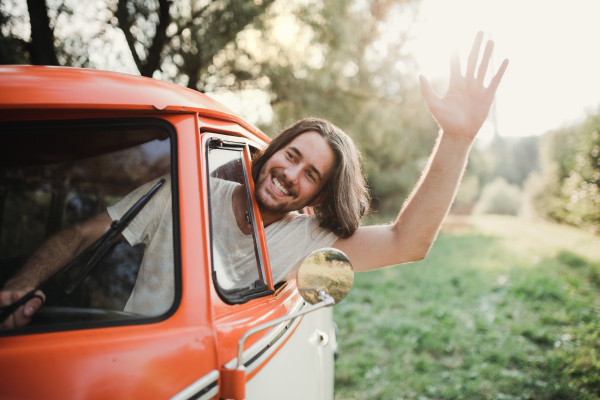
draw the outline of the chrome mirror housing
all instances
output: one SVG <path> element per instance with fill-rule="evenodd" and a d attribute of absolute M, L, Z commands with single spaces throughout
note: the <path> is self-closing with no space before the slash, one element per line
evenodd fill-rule
<path fill-rule="evenodd" d="M 331 296 L 334 300 L 336 304 L 342 301 L 349 292 L 353 284 L 354 274 L 352 266 L 349 259 L 342 251 L 332 248 L 323 248 L 311 253 L 303 262 L 299 268 L 297 275 L 297 285 L 301 295 L 308 303 L 313 305 L 325 300 L 325 294 Z"/>

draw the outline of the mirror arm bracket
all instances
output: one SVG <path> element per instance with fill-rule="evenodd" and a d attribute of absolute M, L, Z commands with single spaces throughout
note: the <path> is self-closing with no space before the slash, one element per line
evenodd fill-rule
<path fill-rule="evenodd" d="M 240 339 L 238 343 L 238 349 L 237 366 L 232 369 L 221 369 L 221 398 L 245 400 L 246 370 L 243 361 L 243 352 L 245 340 L 250 336 L 263 330 L 303 315 L 321 308 L 332 306 L 335 304 L 335 299 L 324 291 L 320 290 L 318 296 L 322 301 L 311 306 L 303 310 L 297 312 L 254 327 L 245 332 Z"/>
<path fill-rule="evenodd" d="M 281 323 L 295 318 L 324 307 L 334 306 L 335 302 L 334 298 L 329 295 L 324 291 L 319 291 L 319 297 L 322 301 L 307 308 L 297 312 L 254 327 L 245 332 L 239 340 L 238 344 L 237 369 L 244 368 L 243 359 L 243 353 L 245 340 L 252 335 L 263 330 Z"/>

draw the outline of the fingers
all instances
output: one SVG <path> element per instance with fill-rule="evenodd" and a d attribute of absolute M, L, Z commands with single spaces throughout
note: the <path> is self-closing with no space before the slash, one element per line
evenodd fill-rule
<path fill-rule="evenodd" d="M 38 290 L 35 293 L 36 295 L 41 297 L 42 299 L 35 297 L 28 301 L 24 306 L 23 315 L 27 318 L 31 319 L 31 318 L 43 304 L 45 300 L 45 295 L 42 291 Z"/>
<path fill-rule="evenodd" d="M 12 292 L 6 291 L 0 291 L 0 305 L 2 306 L 6 306 L 11 304 L 12 302 Z M 7 319 L 0 324 L 0 328 L 3 329 L 10 329 L 14 327 L 14 320 L 13 315 L 10 315 Z"/>
<path fill-rule="evenodd" d="M 474 78 L 474 74 L 478 59 L 479 55 L 479 51 L 482 43 L 483 37 L 483 32 L 479 31 L 477 34 L 470 53 L 467 64 L 467 68 L 465 76 L 467 78 Z"/>
<path fill-rule="evenodd" d="M 493 77 L 487 90 L 491 95 L 492 96 L 494 95 L 502 78 L 507 67 L 509 62 L 506 58 L 501 65 L 498 71 L 494 77 Z"/>
<path fill-rule="evenodd" d="M 461 75 L 461 71 L 459 55 L 458 50 L 455 50 L 452 54 L 450 60 L 450 86 L 456 86 L 460 80 L 462 76 Z"/>
<path fill-rule="evenodd" d="M 494 48 L 494 41 L 489 40 L 486 45 L 482 59 L 478 71 L 477 76 L 477 80 L 479 83 L 483 83 L 487 70 L 490 58 Z"/>
<path fill-rule="evenodd" d="M 421 91 L 421 93 L 425 99 L 429 107 L 435 107 L 440 100 L 439 96 L 432 87 L 429 81 L 422 75 L 419 76 Z"/>
<path fill-rule="evenodd" d="M 0 325 L 0 329 L 11 329 L 24 326 L 30 322 L 32 317 L 42 305 L 43 301 L 39 298 L 35 297 L 20 307 L 3 322 Z M 4 291 L 0 292 L 0 305 L 5 306 L 13 303 L 18 300 L 33 288 L 22 291 Z M 45 299 L 44 293 L 38 290 L 35 294 Z"/>

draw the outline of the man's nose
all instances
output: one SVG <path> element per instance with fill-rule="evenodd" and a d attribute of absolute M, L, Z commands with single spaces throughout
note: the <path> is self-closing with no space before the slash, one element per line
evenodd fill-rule
<path fill-rule="evenodd" d="M 301 173 L 301 169 L 299 165 L 293 165 L 295 166 L 290 166 L 284 170 L 285 180 L 284 184 L 287 186 L 288 185 L 292 186 L 290 185 L 296 184 L 298 180 Z"/>

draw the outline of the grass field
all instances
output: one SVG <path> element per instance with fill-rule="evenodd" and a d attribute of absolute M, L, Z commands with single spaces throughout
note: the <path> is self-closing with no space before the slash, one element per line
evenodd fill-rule
<path fill-rule="evenodd" d="M 600 399 L 600 238 L 569 227 L 543 223 L 526 222 L 512 217 L 485 216 L 449 220 L 427 258 L 420 262 L 356 275 L 353 289 L 345 300 L 334 308 L 334 318 L 339 327 L 340 355 L 336 362 L 335 399 Z"/>

